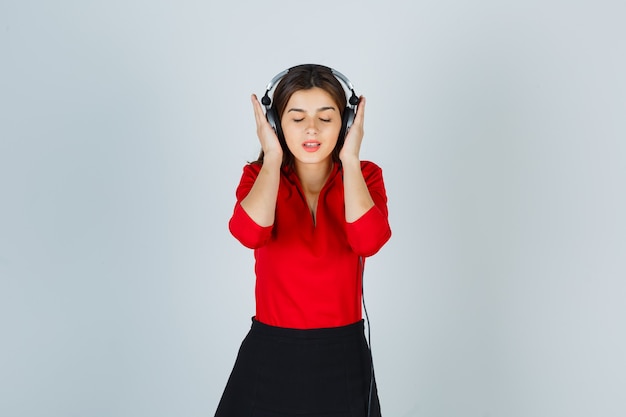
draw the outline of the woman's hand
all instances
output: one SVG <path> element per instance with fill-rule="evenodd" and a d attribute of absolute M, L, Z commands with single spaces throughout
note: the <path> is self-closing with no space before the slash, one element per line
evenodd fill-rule
<path fill-rule="evenodd" d="M 361 96 L 357 109 L 354 121 L 348 132 L 343 146 L 339 154 L 342 164 L 343 171 L 344 189 L 345 211 L 346 221 L 350 223 L 358 219 L 372 207 L 374 206 L 374 202 L 370 194 L 362 173 L 359 157 L 360 148 L 364 134 L 363 124 L 364 118 L 365 98 Z"/>
<path fill-rule="evenodd" d="M 269 123 L 264 113 L 260 103 L 255 94 L 251 98 L 253 105 L 257 129 L 257 134 L 264 154 L 262 167 L 255 181 L 247 195 L 241 202 L 241 206 L 251 219 L 261 227 L 267 227 L 273 224 L 275 217 L 275 213 L 278 190 L 280 182 L 280 171 L 283 153 L 279 141 L 275 132 Z"/>
<path fill-rule="evenodd" d="M 251 97 L 253 106 L 257 130 L 257 134 L 264 154 L 264 158 L 275 158 L 279 161 L 282 161 L 283 152 L 280 143 L 274 130 L 268 121 L 264 113 L 260 102 L 254 93 Z"/>
<path fill-rule="evenodd" d="M 358 160 L 362 141 L 364 134 L 364 130 L 363 126 L 364 122 L 365 97 L 361 96 L 353 123 L 348 131 L 342 148 L 339 154 L 340 160 L 345 163 L 349 160 Z"/>

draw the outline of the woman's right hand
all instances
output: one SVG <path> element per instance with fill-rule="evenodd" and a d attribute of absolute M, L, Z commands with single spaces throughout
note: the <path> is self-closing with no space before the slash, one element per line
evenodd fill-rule
<path fill-rule="evenodd" d="M 264 113 L 261 105 L 255 94 L 251 96 L 257 128 L 257 134 L 264 154 L 262 167 L 246 197 L 240 203 L 242 208 L 255 223 L 262 227 L 269 227 L 274 223 L 277 197 L 280 181 L 280 168 L 282 164 L 283 152 L 276 134 L 267 119 Z"/>
<path fill-rule="evenodd" d="M 264 158 L 276 158 L 280 161 L 282 160 L 283 152 L 276 133 L 268 121 L 264 113 L 260 102 L 254 93 L 251 97 L 253 106 L 257 130 L 257 134 L 264 154 Z"/>

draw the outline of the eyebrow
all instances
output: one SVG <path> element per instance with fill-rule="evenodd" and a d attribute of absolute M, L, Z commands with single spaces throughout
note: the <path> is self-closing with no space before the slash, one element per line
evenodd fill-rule
<path fill-rule="evenodd" d="M 316 112 L 320 112 L 328 110 L 336 110 L 334 106 L 325 106 L 317 109 Z M 307 112 L 303 109 L 297 108 L 292 108 L 287 111 L 288 112 L 300 112 L 305 113 Z"/>

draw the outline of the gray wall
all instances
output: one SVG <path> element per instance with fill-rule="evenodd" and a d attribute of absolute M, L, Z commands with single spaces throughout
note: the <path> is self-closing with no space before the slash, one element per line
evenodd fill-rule
<path fill-rule="evenodd" d="M 402 417 L 612 417 L 626 414 L 626 324 L 626 186 L 626 51 L 623 1 L 319 1 L 311 3 L 279 1 L 4 1 L 0 5 L 0 416 L 57 417 L 212 416 L 254 310 L 252 254 L 229 235 L 227 226 L 242 165 L 256 156 L 258 148 L 249 94 L 260 94 L 271 77 L 288 66 L 306 62 L 324 63 L 345 73 L 368 100 L 362 156 L 384 167 L 394 237 L 367 265 L 365 289 L 384 415 Z"/>

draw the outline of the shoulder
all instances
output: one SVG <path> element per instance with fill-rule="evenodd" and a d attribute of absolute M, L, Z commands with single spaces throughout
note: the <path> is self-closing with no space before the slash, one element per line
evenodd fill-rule
<path fill-rule="evenodd" d="M 242 181 L 250 181 L 254 182 L 262 169 L 263 164 L 259 162 L 250 162 L 243 166 Z M 286 179 L 293 182 L 293 178 L 294 174 L 290 169 L 286 167 L 282 167 L 280 173 L 282 179 Z"/>
<path fill-rule="evenodd" d="M 371 161 L 366 160 L 362 160 L 361 163 L 361 169 L 363 172 L 380 171 L 381 171 L 381 168 L 375 163 Z"/>
<path fill-rule="evenodd" d="M 243 172 L 246 173 L 254 173 L 258 174 L 260 171 L 262 167 L 262 163 L 256 162 L 250 162 L 243 166 Z"/>
<path fill-rule="evenodd" d="M 373 176 L 382 176 L 382 168 L 378 165 L 375 163 L 371 161 L 363 160 L 365 161 L 361 161 L 361 170 L 364 177 L 367 178 Z"/>
<path fill-rule="evenodd" d="M 373 162 L 369 161 L 361 161 L 361 169 L 363 177 L 370 191 L 375 188 L 384 188 L 384 182 L 382 170 L 380 166 Z"/>
<path fill-rule="evenodd" d="M 257 162 L 251 162 L 243 166 L 242 171 L 242 178 L 251 178 L 255 179 L 258 175 L 262 167 L 262 164 Z"/>

